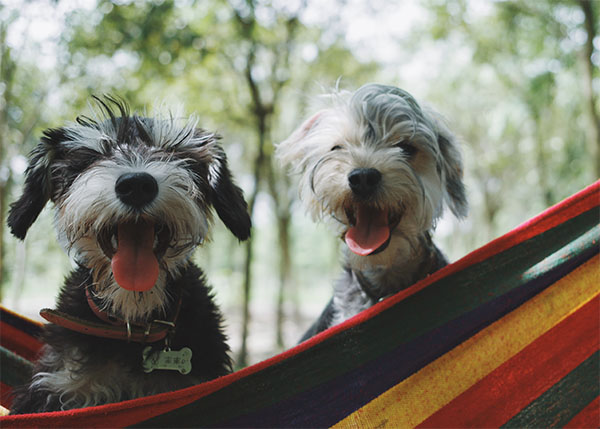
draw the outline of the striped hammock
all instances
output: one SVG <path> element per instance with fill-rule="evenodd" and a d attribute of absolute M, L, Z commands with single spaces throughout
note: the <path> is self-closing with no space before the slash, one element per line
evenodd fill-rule
<path fill-rule="evenodd" d="M 599 226 L 600 180 L 503 236 L 385 301 L 293 348 L 270 359 L 221 378 L 183 390 L 96 407 L 59 412 L 1 417 L 0 427 L 304 427 L 370 428 L 429 427 L 600 427 L 600 294 Z M 39 344 L 35 338 L 40 326 L 4 309 L 1 313 L 2 364 L 1 369 L 2 405 L 10 406 L 10 388 L 26 379 Z"/>

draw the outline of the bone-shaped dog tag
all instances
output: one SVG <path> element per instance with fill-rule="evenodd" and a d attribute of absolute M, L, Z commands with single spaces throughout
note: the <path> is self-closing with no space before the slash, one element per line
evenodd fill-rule
<path fill-rule="evenodd" d="M 185 347 L 180 350 L 169 350 L 171 349 L 153 350 L 152 346 L 147 346 L 142 353 L 142 367 L 145 373 L 149 373 L 156 369 L 169 370 L 176 370 L 183 374 L 188 374 L 191 370 L 192 366 L 191 365 L 192 352 L 190 348 Z"/>

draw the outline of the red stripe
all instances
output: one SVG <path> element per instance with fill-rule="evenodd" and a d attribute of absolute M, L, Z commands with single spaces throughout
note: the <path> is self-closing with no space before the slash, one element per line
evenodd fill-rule
<path fill-rule="evenodd" d="M 550 208 L 502 236 L 470 253 L 459 260 L 441 269 L 410 287 L 360 313 L 352 318 L 321 333 L 268 361 L 272 364 L 305 350 L 343 331 L 351 328 L 373 317 L 377 314 L 389 308 L 433 283 L 441 279 L 487 259 L 548 230 L 593 208 L 600 206 L 600 179 L 593 184 Z"/>
<path fill-rule="evenodd" d="M 12 427 L 61 426 L 116 426 L 125 426 L 134 424 L 188 404 L 250 375 L 288 359 L 320 343 L 342 331 L 352 328 L 443 277 L 464 269 L 562 223 L 599 205 L 600 180 L 508 233 L 405 290 L 350 319 L 323 332 L 299 345 L 271 358 L 218 379 L 182 390 L 101 406 L 63 412 L 3 418 L 2 423 Z M 95 416 L 97 421 L 93 422 Z"/>
<path fill-rule="evenodd" d="M 66 427 L 73 428 L 117 428 L 126 427 L 181 407 L 197 398 L 189 395 L 189 390 L 194 388 L 187 388 L 184 395 L 178 394 L 181 390 L 139 399 L 93 407 L 54 412 L 28 414 L 0 417 L 0 427 L 5 428 L 62 428 Z"/>
<path fill-rule="evenodd" d="M 0 381 L 0 405 L 1 405 L 6 408 L 9 409 L 12 404 L 12 387 Z"/>
<path fill-rule="evenodd" d="M 600 333 L 598 329 L 598 321 L 600 317 L 600 300 L 596 297 L 533 342 L 520 352 L 424 421 L 418 427 L 497 427 L 505 423 L 530 403 L 555 384 L 600 348 Z"/>
<path fill-rule="evenodd" d="M 42 345 L 41 341 L 6 323 L 0 321 L 0 345 L 29 360 L 34 361 Z"/>
<path fill-rule="evenodd" d="M 532 364 L 537 359 L 545 365 L 541 370 L 542 374 L 552 374 L 560 379 L 560 372 L 569 372 L 572 368 L 561 367 L 563 358 L 574 367 L 598 348 L 597 320 L 600 315 L 598 300 L 594 299 L 532 344 L 505 365 L 510 364 L 511 371 L 505 370 L 502 366 L 495 371 L 496 377 L 493 383 L 489 383 L 489 375 L 480 384 L 488 381 L 488 386 L 479 386 L 479 390 L 464 405 L 458 406 L 457 414 L 468 414 L 473 412 L 465 409 L 483 402 L 490 403 L 483 397 L 500 389 L 496 396 L 502 396 L 507 389 L 509 395 L 518 394 L 530 384 L 540 383 L 540 373 L 532 373 Z M 253 372 L 264 365 L 266 361 L 216 380 L 178 391 L 113 404 L 61 412 L 6 417 L 2 419 L 2 427 L 61 427 L 65 425 L 72 427 L 121 427 L 128 426 L 183 406 L 221 388 L 224 383 L 228 384 Z M 493 407 L 501 405 L 496 402 L 491 405 L 492 410 L 480 410 L 480 420 L 488 423 L 492 421 Z M 435 426 L 468 426 L 468 424 L 442 419 L 442 423 Z M 518 404 L 517 409 L 495 426 L 499 426 L 523 407 Z M 548 377 L 543 384 L 550 386 L 556 382 Z M 550 359 L 557 352 L 561 359 Z M 561 354 L 561 350 L 566 348 L 569 353 Z M 502 368 L 506 373 L 498 374 Z M 483 424 L 475 422 L 475 427 Z M 541 387 L 543 392 L 548 387 Z M 528 380 L 521 380 L 523 376 Z"/>
<path fill-rule="evenodd" d="M 600 427 L 600 397 L 598 397 L 589 404 L 578 414 L 569 422 L 563 428 L 596 428 Z"/>
<path fill-rule="evenodd" d="M 133 424 L 187 404 L 218 390 L 243 378 L 294 356 L 337 334 L 358 324 L 395 304 L 401 300 L 439 279 L 483 260 L 547 230 L 598 205 L 598 192 L 600 188 L 600 180 L 498 239 L 464 257 L 459 261 L 441 270 L 422 281 L 349 320 L 326 331 L 301 344 L 274 357 L 221 378 L 201 385 L 173 392 L 103 406 L 58 413 L 46 413 L 43 417 L 34 415 L 22 420 L 7 418 L 6 423 L 16 424 L 28 421 L 29 425 L 58 426 L 67 422 L 73 426 L 91 425 L 90 417 L 95 414 L 107 424 L 107 416 L 119 416 L 117 420 L 110 419 L 110 423 L 117 426 Z M 67 413 L 71 418 L 64 421 Z"/>

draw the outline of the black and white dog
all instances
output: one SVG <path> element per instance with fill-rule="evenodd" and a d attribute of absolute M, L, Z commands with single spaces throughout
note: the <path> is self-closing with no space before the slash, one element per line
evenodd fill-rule
<path fill-rule="evenodd" d="M 336 283 L 333 297 L 320 317 L 304 335 L 303 340 L 351 317 L 382 299 L 409 286 L 447 264 L 446 258 L 434 244 L 431 235 L 446 203 L 457 217 L 463 217 L 468 210 L 462 176 L 462 161 L 455 138 L 437 114 L 422 108 L 409 93 L 395 87 L 377 84 L 366 84 L 354 93 L 342 92 L 329 95 L 330 103 L 307 120 L 287 139 L 277 146 L 277 155 L 284 164 L 290 166 L 292 172 L 300 175 L 300 198 L 315 220 L 328 219 L 344 241 L 344 273 Z"/>
<path fill-rule="evenodd" d="M 43 309 L 41 313 L 48 321 L 43 336 L 44 346 L 30 383 L 16 393 L 11 412 L 15 414 L 69 409 L 104 404 L 187 387 L 228 373 L 232 369 L 220 314 L 202 272 L 190 259 L 195 248 L 209 237 L 213 209 L 233 234 L 242 241 L 249 237 L 251 224 L 241 190 L 233 183 L 224 151 L 218 143 L 219 136 L 196 127 L 197 119 L 193 116 L 181 122 L 176 115 L 159 115 L 151 118 L 130 114 L 125 103 L 111 97 L 98 100 L 93 118 L 82 117 L 62 128 L 47 130 L 31 155 L 22 196 L 11 207 L 8 223 L 14 235 L 22 240 L 47 202 L 52 201 L 55 207 L 55 225 L 60 242 L 73 257 L 78 266 L 67 278 L 58 298 L 56 310 Z"/>

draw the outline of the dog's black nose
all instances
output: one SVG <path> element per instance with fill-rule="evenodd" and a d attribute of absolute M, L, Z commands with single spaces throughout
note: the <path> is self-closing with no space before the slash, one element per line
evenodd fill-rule
<path fill-rule="evenodd" d="M 354 194 L 360 197 L 367 197 L 374 193 L 381 180 L 382 176 L 378 170 L 373 168 L 359 168 L 351 171 L 348 176 L 349 186 Z"/>
<path fill-rule="evenodd" d="M 151 174 L 140 172 L 135 173 L 127 173 L 120 176 L 117 180 L 115 186 L 115 191 L 118 197 L 123 203 L 136 208 L 140 208 L 152 202 L 158 193 L 158 184 L 155 178 Z"/>

